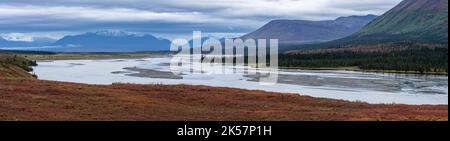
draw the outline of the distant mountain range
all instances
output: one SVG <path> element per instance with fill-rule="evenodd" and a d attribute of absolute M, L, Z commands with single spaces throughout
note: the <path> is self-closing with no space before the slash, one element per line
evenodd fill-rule
<path fill-rule="evenodd" d="M 341 42 L 354 42 L 359 43 L 382 42 L 412 41 L 417 42 L 448 43 L 448 0 L 405 0 L 383 15 L 374 20 L 358 32 L 353 35 L 338 41 Z"/>
<path fill-rule="evenodd" d="M 121 31 L 115 31 L 104 31 L 90 32 L 82 34 L 76 35 L 66 36 L 59 40 L 41 39 L 36 39 L 33 41 L 11 41 L 0 38 L 0 49 L 19 50 L 35 50 L 40 51 L 63 52 L 128 52 L 151 51 L 169 51 L 171 43 L 171 41 L 166 39 L 156 37 L 152 35 L 148 34 L 139 34 L 129 33 Z"/>
<path fill-rule="evenodd" d="M 171 41 L 162 38 L 158 38 L 154 36 L 147 34 L 140 35 L 136 34 L 128 33 L 121 31 L 99 31 L 97 32 L 91 32 L 83 34 L 72 36 L 67 36 L 57 41 L 52 45 L 57 46 L 61 46 L 61 49 L 57 49 L 66 52 L 126 52 L 149 51 L 167 51 L 170 49 Z"/>
<path fill-rule="evenodd" d="M 250 38 L 257 39 L 279 39 L 279 43 L 290 44 L 295 44 L 308 43 L 321 42 L 333 40 L 342 38 L 350 35 L 358 31 L 367 24 L 378 16 L 372 15 L 368 15 L 366 16 L 357 16 L 341 17 L 334 20 L 319 21 L 297 20 L 275 20 L 270 22 L 259 29 L 253 32 L 243 36 L 240 38 L 246 39 Z"/>

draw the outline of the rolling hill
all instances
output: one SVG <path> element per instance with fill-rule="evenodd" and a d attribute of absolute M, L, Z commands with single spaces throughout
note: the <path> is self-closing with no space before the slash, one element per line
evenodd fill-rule
<path fill-rule="evenodd" d="M 275 20 L 270 22 L 259 29 L 253 32 L 243 36 L 240 38 L 246 39 L 250 38 L 257 39 L 279 39 L 280 43 L 285 44 L 296 44 L 317 42 L 321 42 L 333 40 L 345 37 L 351 35 L 359 30 L 378 16 L 372 15 L 368 15 L 366 16 L 357 16 L 341 17 L 334 20 L 318 21 L 296 20 Z"/>
<path fill-rule="evenodd" d="M 23 57 L 19 55 L 15 55 L 7 53 L 4 53 L 0 52 L 0 78 L 7 78 L 12 79 L 21 78 L 34 79 L 33 75 L 27 72 L 33 71 L 32 66 L 38 65 L 36 63 L 36 62 L 28 60 Z"/>

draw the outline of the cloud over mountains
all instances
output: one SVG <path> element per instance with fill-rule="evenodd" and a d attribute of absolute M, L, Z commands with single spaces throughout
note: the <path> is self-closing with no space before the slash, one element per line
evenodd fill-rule
<path fill-rule="evenodd" d="M 87 0 L 3 0 L 0 3 L 0 32 L 4 33 L 13 32 L 65 32 L 81 31 L 101 29 L 118 29 L 132 31 L 159 33 L 167 33 L 188 32 L 194 30 L 200 30 L 212 32 L 248 32 L 258 28 L 271 20 L 279 19 L 327 20 L 342 16 L 376 14 L 378 15 L 388 10 L 402 0 L 347 0 L 343 1 L 327 0 L 254 0 L 250 1 L 238 0 L 198 0 L 194 1 L 176 0 L 97 0 L 95 1 Z"/>

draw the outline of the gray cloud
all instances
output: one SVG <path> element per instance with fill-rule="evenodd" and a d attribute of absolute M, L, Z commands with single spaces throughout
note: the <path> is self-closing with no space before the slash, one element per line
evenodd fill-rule
<path fill-rule="evenodd" d="M 375 14 L 380 15 L 400 2 L 402 0 L 344 0 L 340 1 L 332 0 L 254 0 L 250 1 L 244 0 L 197 0 L 193 1 L 181 0 L 98 0 L 94 1 L 90 0 L 2 0 L 0 3 L 0 32 L 44 32 L 48 31 L 57 32 L 69 32 L 102 29 L 122 29 L 141 32 L 164 33 L 182 33 L 194 30 L 201 30 L 213 32 L 248 32 L 257 28 L 270 20 L 279 19 L 295 19 L 318 20 L 333 19 L 341 16 Z"/>

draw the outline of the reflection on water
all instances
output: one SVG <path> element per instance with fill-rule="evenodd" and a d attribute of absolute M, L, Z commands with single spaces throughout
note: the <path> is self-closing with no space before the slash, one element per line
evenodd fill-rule
<path fill-rule="evenodd" d="M 242 71 L 238 71 L 234 74 L 214 74 L 213 72 L 222 71 L 220 66 L 215 66 L 203 68 L 197 64 L 193 64 L 194 72 L 201 72 L 199 73 L 184 73 L 180 76 L 171 73 L 169 63 L 171 58 L 151 58 L 147 59 L 93 60 L 66 60 L 47 62 L 38 62 L 39 66 L 35 67 L 35 72 L 40 79 L 95 84 L 129 83 L 150 84 L 182 84 L 216 86 L 289 93 L 297 93 L 310 96 L 357 101 L 361 101 L 371 103 L 392 103 L 415 104 L 448 104 L 448 76 L 419 75 L 409 74 L 394 74 L 372 73 L 345 71 L 319 71 L 297 70 L 279 70 L 279 76 L 278 83 L 274 85 L 261 85 L 255 81 L 264 76 L 257 74 L 246 74 Z M 189 72 L 191 68 L 178 68 L 184 72 Z"/>

